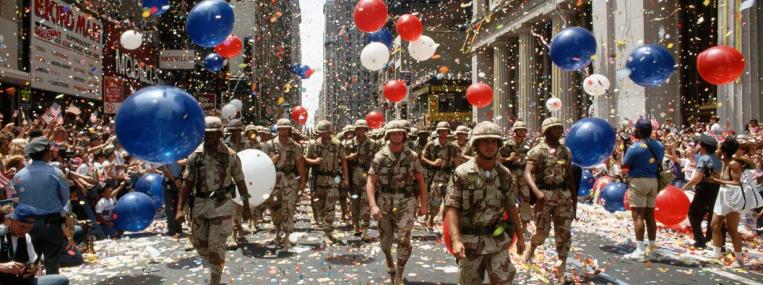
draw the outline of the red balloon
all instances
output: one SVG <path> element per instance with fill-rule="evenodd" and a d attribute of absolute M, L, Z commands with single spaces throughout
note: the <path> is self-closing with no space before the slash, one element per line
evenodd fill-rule
<path fill-rule="evenodd" d="M 410 41 L 414 41 L 418 39 L 422 35 L 423 31 L 423 27 L 422 23 L 419 18 L 411 14 L 405 14 L 398 19 L 396 23 L 396 28 L 397 32 L 403 40 Z"/>
<path fill-rule="evenodd" d="M 372 111 L 367 114 L 365 118 L 367 122 L 372 129 L 376 129 L 380 128 L 383 124 L 384 120 L 384 118 L 383 114 L 377 111 Z"/>
<path fill-rule="evenodd" d="M 233 35 L 229 35 L 223 42 L 214 47 L 215 52 L 228 59 L 232 58 L 240 54 L 243 47 L 242 41 L 239 36 Z"/>
<path fill-rule="evenodd" d="M 466 92 L 467 101 L 472 105 L 480 108 L 485 107 L 491 104 L 493 100 L 493 90 L 489 85 L 485 83 L 480 82 L 471 85 Z"/>
<path fill-rule="evenodd" d="M 291 115 L 292 119 L 298 123 L 299 125 L 303 125 L 305 124 L 307 120 L 308 114 L 307 110 L 304 107 L 300 106 L 296 106 L 291 109 Z"/>
<path fill-rule="evenodd" d="M 313 68 L 310 68 L 304 73 L 305 77 L 309 79 L 311 76 L 315 71 Z"/>
<path fill-rule="evenodd" d="M 676 225 L 684 221 L 687 217 L 690 204 L 690 201 L 686 194 L 680 189 L 674 186 L 669 185 L 656 196 L 656 203 L 654 211 L 654 215 L 656 220 L 665 225 L 670 226 Z"/>
<path fill-rule="evenodd" d="M 697 68 L 700 75 L 704 80 L 715 85 L 719 85 L 732 82 L 740 76 L 744 70 L 745 64 L 745 60 L 742 54 L 734 47 L 722 45 L 712 47 L 700 53 L 697 57 Z"/>
<path fill-rule="evenodd" d="M 358 29 L 363 32 L 369 33 L 378 31 L 387 23 L 387 7 L 384 1 L 380 0 L 359 0 L 355 7 L 353 16 Z"/>
<path fill-rule="evenodd" d="M 397 103 L 404 100 L 407 93 L 407 88 L 404 81 L 400 80 L 389 80 L 384 86 L 384 94 L 385 98 L 391 102 Z"/>

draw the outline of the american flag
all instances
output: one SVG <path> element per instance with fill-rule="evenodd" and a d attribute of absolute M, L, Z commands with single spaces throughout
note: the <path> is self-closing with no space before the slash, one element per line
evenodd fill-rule
<path fill-rule="evenodd" d="M 10 180 L 4 175 L 0 173 L 0 188 L 5 188 L 5 186 L 12 182 Z"/>
<path fill-rule="evenodd" d="M 53 105 L 47 109 L 45 113 L 42 116 L 43 121 L 44 121 L 48 124 L 50 124 L 53 119 L 57 119 L 61 113 L 61 107 L 57 103 L 53 103 Z"/>
<path fill-rule="evenodd" d="M 68 113 L 70 113 L 76 115 L 74 116 L 78 116 L 81 114 L 81 110 L 78 107 L 71 105 L 66 109 L 67 114 Z"/>

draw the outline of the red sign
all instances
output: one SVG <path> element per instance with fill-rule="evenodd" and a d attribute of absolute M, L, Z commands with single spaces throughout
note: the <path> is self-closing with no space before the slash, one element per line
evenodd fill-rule
<path fill-rule="evenodd" d="M 209 114 L 215 112 L 216 108 L 216 94 L 212 93 L 200 93 L 196 95 L 196 98 L 200 106 L 201 106 L 205 113 Z"/>
<path fill-rule="evenodd" d="M 123 99 L 122 94 L 122 80 L 115 76 L 104 76 L 103 91 L 104 112 L 108 114 L 115 114 L 121 104 Z"/>

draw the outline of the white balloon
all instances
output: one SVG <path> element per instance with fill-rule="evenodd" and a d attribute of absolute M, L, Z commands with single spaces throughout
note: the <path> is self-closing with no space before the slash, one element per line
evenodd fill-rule
<path fill-rule="evenodd" d="M 419 39 L 410 43 L 408 48 L 410 56 L 415 59 L 419 61 L 424 61 L 430 59 L 434 55 L 439 44 L 435 43 L 433 39 L 427 36 L 421 35 Z"/>
<path fill-rule="evenodd" d="M 388 47 L 382 43 L 377 42 L 373 42 L 364 47 L 360 56 L 362 65 L 367 69 L 371 71 L 377 71 L 383 69 L 386 63 L 389 61 L 390 55 Z"/>
<path fill-rule="evenodd" d="M 229 120 L 235 118 L 237 111 L 237 109 L 235 105 L 229 103 L 222 107 L 221 114 L 224 119 L 228 119 Z"/>
<path fill-rule="evenodd" d="M 610 82 L 606 76 L 599 74 L 592 74 L 585 79 L 583 84 L 583 88 L 586 93 L 593 96 L 597 96 L 604 95 L 610 87 Z"/>
<path fill-rule="evenodd" d="M 128 30 L 123 33 L 120 38 L 120 42 L 123 48 L 127 49 L 128 50 L 134 50 L 139 48 L 142 44 L 142 34 L 133 30 Z"/>
<path fill-rule="evenodd" d="M 254 149 L 248 149 L 237 153 L 240 159 L 245 182 L 247 186 L 247 192 L 250 196 L 248 201 L 250 206 L 253 207 L 260 205 L 269 197 L 273 190 L 276 182 L 276 170 L 271 158 L 262 151 Z M 234 201 L 240 205 L 243 205 L 241 196 L 237 195 Z"/>
<path fill-rule="evenodd" d="M 551 111 L 557 111 L 561 109 L 562 107 L 562 102 L 559 98 L 555 97 L 552 97 L 548 99 L 546 103 L 546 108 Z"/>
<path fill-rule="evenodd" d="M 235 106 L 237 111 L 241 111 L 243 107 L 243 104 L 241 100 L 237 99 L 233 99 L 228 103 Z"/>

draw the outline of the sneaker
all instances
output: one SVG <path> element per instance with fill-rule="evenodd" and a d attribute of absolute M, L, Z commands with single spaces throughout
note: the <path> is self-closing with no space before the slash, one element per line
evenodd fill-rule
<path fill-rule="evenodd" d="M 641 262 L 645 261 L 646 257 L 646 253 L 642 250 L 637 250 L 639 249 L 635 250 L 631 253 L 625 255 L 624 257 L 627 259 L 633 260 L 636 261 L 641 261 Z"/>
<path fill-rule="evenodd" d="M 701 253 L 702 256 L 709 259 L 718 260 L 722 258 L 722 255 L 717 253 L 713 250 L 712 249 L 708 249 Z"/>
<path fill-rule="evenodd" d="M 647 247 L 645 253 L 645 258 L 648 260 L 654 260 L 658 258 L 659 256 L 657 252 L 656 251 L 656 246 L 654 245 L 647 245 Z"/>

